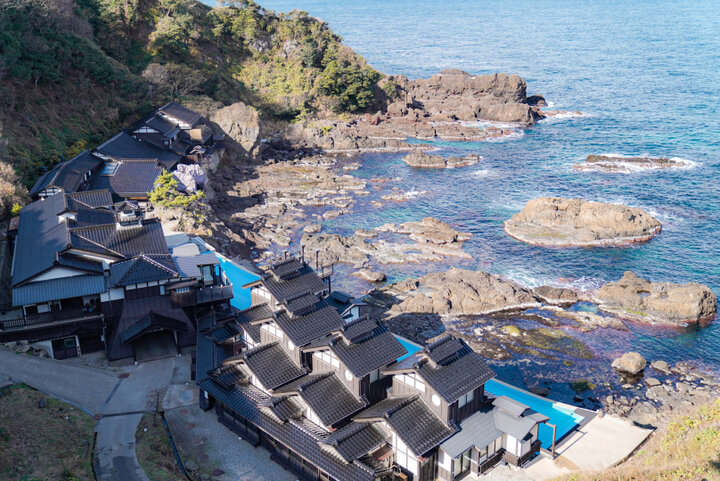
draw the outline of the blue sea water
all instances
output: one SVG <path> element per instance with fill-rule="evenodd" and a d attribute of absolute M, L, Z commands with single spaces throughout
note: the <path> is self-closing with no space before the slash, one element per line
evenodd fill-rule
<path fill-rule="evenodd" d="M 531 286 L 547 283 L 592 287 L 618 278 L 628 269 L 654 280 L 705 283 L 720 295 L 720 185 L 720 125 L 718 68 L 720 64 L 720 10 L 716 1 L 702 0 L 692 2 L 597 0 L 578 2 L 540 0 L 532 1 L 324 0 L 264 0 L 261 5 L 278 11 L 303 10 L 328 22 L 333 30 L 381 72 L 425 78 L 444 68 L 460 68 L 475 74 L 499 72 L 517 73 L 527 80 L 529 94 L 542 93 L 555 109 L 583 111 L 584 116 L 546 120 L 506 141 L 472 143 L 434 142 L 445 153 L 477 153 L 484 158 L 477 166 L 434 172 L 413 170 L 400 161 L 402 154 L 369 154 L 362 156 L 362 167 L 353 176 L 400 178 L 402 190 L 427 191 L 412 201 L 376 208 L 371 203 L 382 191 L 361 201 L 352 213 L 325 222 L 326 230 L 344 232 L 433 215 L 474 236 L 465 246 L 475 261 L 456 263 L 464 267 L 484 269 Z M 644 208 L 663 222 L 663 232 L 649 243 L 623 248 L 583 249 L 549 249 L 525 245 L 505 236 L 501 225 L 531 198 L 552 195 L 621 203 Z M 583 338 L 595 349 L 609 356 L 632 347 L 652 359 L 695 360 L 716 368 L 720 365 L 720 320 L 706 328 L 682 330 L 630 325 L 631 333 L 589 334 Z M 693 162 L 693 169 L 615 174 L 573 171 L 572 165 L 591 154 L 602 153 L 679 157 Z M 447 265 L 382 266 L 392 280 Z"/>

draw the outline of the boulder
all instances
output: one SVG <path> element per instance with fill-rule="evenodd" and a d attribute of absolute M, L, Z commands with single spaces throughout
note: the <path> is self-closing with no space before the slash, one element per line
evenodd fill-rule
<path fill-rule="evenodd" d="M 595 299 L 601 309 L 627 319 L 641 322 L 677 325 L 701 323 L 712 320 L 716 314 L 717 300 L 712 290 L 706 286 L 698 283 L 676 284 L 668 282 L 653 282 L 639 277 L 628 270 L 619 281 L 609 283 L 600 288 L 595 295 Z"/>
<path fill-rule="evenodd" d="M 368 254 L 376 249 L 373 245 L 357 237 L 345 237 L 338 234 L 304 234 L 301 241 L 305 248 L 306 256 L 314 262 L 315 256 L 315 251 L 319 252 L 319 260 L 321 266 L 327 266 L 338 262 L 350 264 L 360 267 L 368 262 Z"/>
<path fill-rule="evenodd" d="M 613 361 L 611 367 L 616 370 L 624 374 L 635 376 L 644 370 L 646 366 L 646 361 L 643 356 L 636 352 L 628 352 Z"/>
<path fill-rule="evenodd" d="M 692 162 L 679 158 L 655 157 L 634 157 L 603 155 L 588 155 L 584 161 L 573 166 L 576 170 L 587 171 L 598 171 L 627 173 L 640 170 L 657 170 L 677 168 L 686 168 L 692 165 Z"/>
<path fill-rule="evenodd" d="M 548 304 L 562 306 L 569 306 L 576 303 L 580 300 L 577 292 L 572 289 L 548 286 L 540 286 L 533 289 L 533 292 L 544 302 Z"/>
<path fill-rule="evenodd" d="M 235 142 L 241 149 L 241 152 L 250 160 L 257 160 L 259 157 L 261 144 L 262 132 L 258 111 L 252 107 L 248 106 L 241 102 L 238 102 L 218 110 L 211 116 L 211 120 L 219 126 L 231 140 Z"/>
<path fill-rule="evenodd" d="M 529 201 L 521 212 L 517 213 L 504 223 L 505 232 L 512 237 L 526 243 L 543 246 L 613 246 L 630 244 L 649 240 L 661 231 L 661 223 L 642 209 L 622 205 L 553 197 L 544 197 Z"/>
<path fill-rule="evenodd" d="M 453 268 L 445 272 L 431 273 L 416 280 L 394 285 L 397 290 L 407 290 L 407 294 L 402 302 L 393 306 L 391 310 L 396 313 L 421 313 L 467 315 L 478 315 L 509 310 L 533 307 L 540 305 L 533 293 L 515 283 L 485 272 Z"/>
<path fill-rule="evenodd" d="M 651 363 L 651 367 L 656 370 L 667 374 L 670 373 L 670 367 L 669 365 L 666 361 L 660 360 Z"/>
<path fill-rule="evenodd" d="M 416 150 L 411 153 L 402 159 L 405 163 L 412 167 L 421 168 L 453 168 L 471 165 L 477 163 L 481 157 L 473 153 L 463 157 L 444 157 L 440 155 L 431 155 L 420 150 Z"/>
<path fill-rule="evenodd" d="M 203 189 L 207 182 L 207 177 L 201 167 L 195 164 L 191 165 L 179 164 L 176 169 L 172 174 L 178 181 L 177 190 L 191 194 Z"/>
<path fill-rule="evenodd" d="M 385 274 L 379 271 L 375 271 L 367 269 L 361 269 L 353 274 L 369 282 L 376 283 L 384 281 L 386 278 Z"/>
<path fill-rule="evenodd" d="M 445 244 L 462 243 L 471 238 L 472 234 L 458 231 L 454 229 L 448 224 L 432 217 L 427 217 L 419 221 L 414 221 L 403 223 L 398 225 L 392 224 L 386 224 L 377 229 L 379 231 L 389 231 L 409 235 L 411 239 L 419 243 Z"/>

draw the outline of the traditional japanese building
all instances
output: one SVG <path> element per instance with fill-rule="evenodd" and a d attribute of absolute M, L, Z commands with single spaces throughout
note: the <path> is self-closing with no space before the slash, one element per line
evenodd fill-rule
<path fill-rule="evenodd" d="M 204 305 L 227 304 L 232 297 L 232 286 L 228 284 L 214 255 L 171 257 L 159 219 L 147 218 L 144 211 L 130 202 L 115 203 L 108 189 L 70 193 L 60 193 L 42 198 L 23 208 L 20 214 L 12 268 L 12 312 L 6 312 L 0 322 L 0 342 L 26 341 L 59 359 L 105 349 L 110 360 L 129 357 L 146 358 L 171 353 L 196 342 L 195 323 L 196 310 Z"/>
<path fill-rule="evenodd" d="M 539 452 L 538 425 L 548 419 L 511 399 L 487 397 L 483 386 L 495 374 L 466 343 L 447 334 L 432 340 L 423 348 L 411 355 L 384 325 L 360 313 L 362 304 L 350 302 L 338 309 L 332 305 L 329 278 L 320 276 L 301 259 L 290 257 L 274 263 L 260 279 L 244 287 L 250 289 L 253 306 L 234 315 L 207 315 L 198 324 L 196 375 L 203 409 L 214 409 L 220 421 L 249 442 L 269 449 L 274 460 L 295 472 L 301 479 L 390 481 L 403 479 L 455 481 L 469 473 L 483 474 L 502 459 L 518 466 Z"/>

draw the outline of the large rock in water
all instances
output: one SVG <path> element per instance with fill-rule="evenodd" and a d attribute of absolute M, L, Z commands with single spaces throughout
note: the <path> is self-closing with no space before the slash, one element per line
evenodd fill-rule
<path fill-rule="evenodd" d="M 617 358 L 612 363 L 612 368 L 623 373 L 635 376 L 644 370 L 646 366 L 646 361 L 643 356 L 636 352 L 628 352 Z"/>
<path fill-rule="evenodd" d="M 405 163 L 412 167 L 421 168 L 454 168 L 476 164 L 480 159 L 479 155 L 472 154 L 462 157 L 444 157 L 440 155 L 431 155 L 419 150 L 415 150 L 410 154 L 406 156 L 402 159 Z"/>
<path fill-rule="evenodd" d="M 678 325 L 708 321 L 715 317 L 717 306 L 717 300 L 715 295 L 707 286 L 696 283 L 680 284 L 665 282 L 651 282 L 641 278 L 629 271 L 618 281 L 607 284 L 599 289 L 595 296 L 596 301 L 601 309 L 627 319 L 643 322 Z"/>
<path fill-rule="evenodd" d="M 421 111 L 431 116 L 442 116 L 470 121 L 480 119 L 531 124 L 543 115 L 539 110 L 528 103 L 526 81 L 516 75 L 499 74 L 475 76 L 461 70 L 447 69 L 427 79 L 408 80 L 404 75 L 390 77 L 405 94 L 403 98 L 387 108 L 391 115 L 417 111 Z"/>
<path fill-rule="evenodd" d="M 241 102 L 238 102 L 218 110 L 211 116 L 211 120 L 217 124 L 236 145 L 241 150 L 240 154 L 244 155 L 249 160 L 255 160 L 259 158 L 261 142 L 261 126 L 258 111 L 253 108 L 248 106 Z"/>
<path fill-rule="evenodd" d="M 505 232 L 518 240 L 531 244 L 545 246 L 613 246 L 648 241 L 661 230 L 661 223 L 642 209 L 622 205 L 552 197 L 544 197 L 529 201 L 523 210 L 504 223 Z"/>
<path fill-rule="evenodd" d="M 692 162 L 679 158 L 653 157 L 633 157 L 605 155 L 588 155 L 584 162 L 578 163 L 573 166 L 576 170 L 587 171 L 597 171 L 627 173 L 640 170 L 653 170 L 686 168 L 692 165 Z"/>
<path fill-rule="evenodd" d="M 516 309 L 521 309 L 538 306 L 539 302 L 532 292 L 515 283 L 481 271 L 474 271 L 452 268 L 445 272 L 427 274 L 419 279 L 403 281 L 392 286 L 395 290 L 406 293 L 404 300 L 390 309 L 395 313 L 420 313 L 466 315 L 477 315 Z"/>

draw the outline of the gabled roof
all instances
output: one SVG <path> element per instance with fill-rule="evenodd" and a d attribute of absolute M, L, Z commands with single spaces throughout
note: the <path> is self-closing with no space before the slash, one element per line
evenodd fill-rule
<path fill-rule="evenodd" d="M 144 334 L 161 330 L 171 330 L 179 332 L 188 332 L 188 327 L 184 321 L 150 311 L 121 332 L 119 337 L 123 343 L 131 342 Z"/>
<path fill-rule="evenodd" d="M 203 118 L 200 114 L 173 101 L 171 101 L 158 109 L 157 112 L 172 118 L 188 124 L 193 127 Z"/>
<path fill-rule="evenodd" d="M 334 371 L 320 374 L 312 374 L 299 378 L 277 389 L 276 393 L 297 393 L 317 415 L 324 426 L 330 426 L 345 419 L 366 406 L 366 404 L 353 396 L 352 394 L 338 378 Z"/>
<path fill-rule="evenodd" d="M 289 421 L 291 419 L 300 420 L 303 416 L 305 408 L 301 403 L 296 396 L 290 396 L 274 397 L 274 396 L 260 403 L 260 405 L 269 409 L 277 418 L 283 422 Z"/>
<path fill-rule="evenodd" d="M 385 370 L 385 372 L 403 372 L 412 371 L 417 373 L 434 391 L 448 403 L 452 403 L 469 392 L 479 387 L 496 375 L 493 370 L 485 363 L 483 358 L 464 342 L 449 335 L 443 335 L 428 343 L 423 350 L 418 352 L 395 365 Z"/>
<path fill-rule="evenodd" d="M 12 283 L 14 287 L 59 264 L 88 270 L 87 261 L 82 262 L 76 257 L 62 259 L 64 252 L 74 246 L 73 240 L 84 244 L 85 240 L 76 238 L 75 233 L 91 225 L 109 223 L 114 228 L 114 215 L 104 208 L 94 208 L 95 203 L 103 204 L 107 199 L 108 192 L 86 192 L 81 194 L 57 194 L 34 202 L 24 207 L 21 212 L 15 252 Z M 64 213 L 74 213 L 75 221 L 70 217 L 63 221 L 59 216 Z M 104 252 L 110 256 L 115 254 Z"/>
<path fill-rule="evenodd" d="M 161 223 L 157 218 L 143 220 L 140 225 L 126 228 L 118 228 L 113 224 L 106 224 L 73 229 L 71 233 L 71 247 L 101 254 L 108 254 L 125 257 L 130 257 L 144 254 L 167 255 L 168 251 Z"/>
<path fill-rule="evenodd" d="M 166 136 L 179 130 L 177 124 L 173 123 L 158 115 L 155 115 L 150 118 L 144 122 L 148 126 L 157 131 L 162 135 Z"/>
<path fill-rule="evenodd" d="M 425 404 L 417 395 L 408 397 L 389 398 L 371 406 L 353 418 L 357 421 L 371 421 L 384 420 L 395 432 L 412 450 L 416 455 L 420 456 L 441 443 L 454 433 L 454 429 L 442 422 Z"/>
<path fill-rule="evenodd" d="M 261 336 L 261 325 L 254 323 L 268 319 L 268 320 L 273 319 L 273 312 L 266 303 L 263 303 L 250 307 L 239 312 L 237 317 L 237 321 L 246 334 L 248 336 L 256 343 L 260 342 Z"/>
<path fill-rule="evenodd" d="M 94 177 L 91 183 L 92 189 L 106 189 L 121 197 L 145 198 L 154 188 L 154 182 L 162 172 L 163 167 L 153 160 L 124 160 L 118 167 L 113 175 L 104 175 L 100 174 Z"/>
<path fill-rule="evenodd" d="M 66 299 L 75 297 L 96 295 L 105 291 L 105 280 L 103 275 L 80 275 L 37 282 L 31 282 L 19 287 L 12 288 L 12 302 L 14 306 L 18 306 L 41 303 L 56 300 Z"/>
<path fill-rule="evenodd" d="M 234 318 L 230 318 L 212 328 L 210 331 L 210 335 L 216 343 L 223 343 L 229 339 L 234 337 L 239 334 L 241 330 L 238 324 Z"/>
<path fill-rule="evenodd" d="M 275 321 L 278 326 L 290 339 L 297 346 L 303 346 L 318 338 L 322 337 L 339 328 L 345 322 L 336 310 L 323 301 L 317 303 L 314 309 L 301 316 L 295 316 L 289 315 L 286 311 L 282 311 L 275 316 Z"/>
<path fill-rule="evenodd" d="M 110 265 L 110 278 L 112 283 L 117 286 L 124 286 L 148 282 L 170 279 L 178 276 L 169 254 L 160 254 L 158 255 L 140 255 L 127 260 L 116 262 Z"/>
<path fill-rule="evenodd" d="M 55 187 L 60 189 L 67 193 L 75 192 L 82 184 L 85 173 L 98 167 L 103 161 L 95 157 L 87 150 L 71 159 L 61 163 L 38 179 L 29 192 L 30 196 L 34 196 L 49 187 Z"/>
<path fill-rule="evenodd" d="M 462 421 L 459 426 L 459 431 L 441 444 L 440 447 L 444 451 L 452 458 L 456 458 L 468 449 L 474 446 L 481 450 L 501 436 L 504 433 L 495 426 L 494 412 L 491 408 L 478 411 Z"/>
<path fill-rule="evenodd" d="M 66 200 L 69 210 L 74 210 L 76 207 L 70 202 L 78 202 L 82 204 L 81 208 L 84 206 L 90 208 L 95 208 L 104 207 L 109 208 L 113 206 L 113 201 L 110 192 L 106 190 L 90 190 L 86 191 L 70 193 L 66 194 Z"/>
<path fill-rule="evenodd" d="M 290 260 L 277 264 L 264 274 L 261 279 L 251 284 L 263 284 L 268 290 L 279 302 L 284 303 L 290 300 L 296 299 L 307 294 L 317 294 L 327 289 L 323 280 L 307 265 L 292 258 Z"/>
<path fill-rule="evenodd" d="M 265 389 L 269 390 L 273 390 L 305 374 L 307 372 L 295 364 L 283 349 L 277 342 L 273 342 L 260 345 L 246 351 L 242 355 L 242 361 L 256 377 Z"/>
<path fill-rule="evenodd" d="M 321 444 L 333 447 L 339 455 L 343 457 L 347 462 L 351 462 L 368 454 L 387 444 L 389 437 L 374 423 L 357 423 L 353 422 L 331 433 Z"/>
<path fill-rule="evenodd" d="M 198 266 L 211 265 L 218 265 L 220 260 L 212 253 L 206 253 L 193 256 L 175 256 L 172 258 L 175 264 L 177 272 L 183 277 L 200 277 L 201 273 Z"/>
<path fill-rule="evenodd" d="M 155 146 L 149 143 L 134 138 L 125 132 L 121 132 L 94 149 L 99 153 L 118 161 L 129 161 L 136 160 L 155 161 L 167 169 L 171 168 L 180 160 L 181 155 Z"/>
<path fill-rule="evenodd" d="M 407 351 L 392 333 L 383 325 L 374 320 L 367 318 L 361 318 L 341 326 L 340 335 L 330 338 L 327 342 L 328 347 L 333 351 L 342 362 L 356 377 L 361 378 L 373 371 L 384 367 L 405 355 Z"/>

